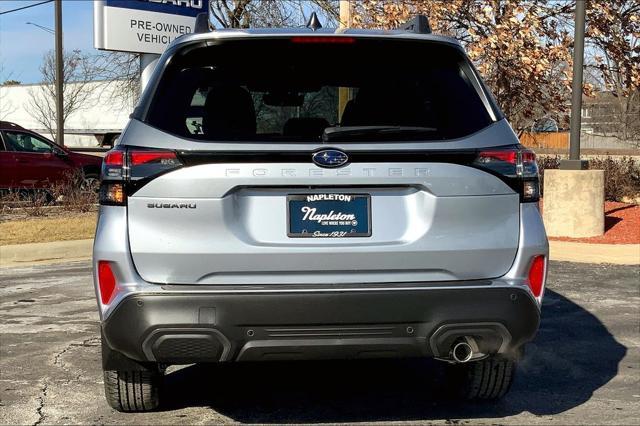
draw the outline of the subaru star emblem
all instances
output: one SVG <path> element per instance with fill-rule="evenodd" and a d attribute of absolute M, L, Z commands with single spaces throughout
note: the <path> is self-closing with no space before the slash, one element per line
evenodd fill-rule
<path fill-rule="evenodd" d="M 314 153 L 312 159 L 315 164 L 321 167 L 332 168 L 339 167 L 344 165 L 348 162 L 348 158 L 347 154 L 339 150 L 333 149 L 326 149 Z"/>

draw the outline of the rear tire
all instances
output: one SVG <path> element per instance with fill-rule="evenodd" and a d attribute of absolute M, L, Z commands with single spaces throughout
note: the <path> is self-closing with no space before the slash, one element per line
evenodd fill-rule
<path fill-rule="evenodd" d="M 100 183 L 100 176 L 95 173 L 88 172 L 83 174 L 82 180 L 80 183 L 80 190 L 91 193 L 96 193 L 99 191 Z"/>
<path fill-rule="evenodd" d="M 159 393 L 162 374 L 158 371 L 151 370 L 135 371 L 119 371 L 112 370 L 104 372 L 105 395 L 108 403 L 112 408 L 122 412 L 143 412 L 157 409 L 159 405 Z"/>
<path fill-rule="evenodd" d="M 447 381 L 451 388 L 452 393 L 456 397 L 471 400 L 496 400 L 502 398 L 509 390 L 513 381 L 517 364 L 516 360 L 497 355 L 494 355 L 482 360 L 460 364 L 455 364 L 447 366 Z"/>

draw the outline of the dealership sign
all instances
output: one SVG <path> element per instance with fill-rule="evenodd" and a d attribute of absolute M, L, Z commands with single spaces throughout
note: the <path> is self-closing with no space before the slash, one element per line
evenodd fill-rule
<path fill-rule="evenodd" d="M 207 12 L 208 0 L 94 0 L 94 45 L 97 49 L 158 54 L 162 53 L 171 41 L 184 34 L 193 32 L 197 14 Z"/>

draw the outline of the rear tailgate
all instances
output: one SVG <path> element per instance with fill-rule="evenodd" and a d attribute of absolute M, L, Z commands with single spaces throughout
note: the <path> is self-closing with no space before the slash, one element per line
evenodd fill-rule
<path fill-rule="evenodd" d="M 412 282 L 492 278 L 506 274 L 513 261 L 518 247 L 519 223 L 519 196 L 498 178 L 477 169 L 456 164 L 439 163 L 355 164 L 336 170 L 321 169 L 311 164 L 206 164 L 184 168 L 162 175 L 147 184 L 128 199 L 129 236 L 132 256 L 139 274 L 148 282 L 180 284 L 280 284 Z M 328 193 L 369 194 L 371 198 L 371 236 L 347 238 L 288 238 L 287 196 L 297 194 L 324 194 Z"/>
<path fill-rule="evenodd" d="M 475 71 L 458 44 L 438 37 L 411 39 L 391 34 L 378 37 L 336 34 L 219 37 L 212 33 L 212 44 L 197 40 L 174 45 L 160 60 L 157 72 L 122 139 L 122 145 L 187 153 L 208 152 L 211 160 L 196 162 L 150 179 L 128 197 L 129 238 L 133 260 L 140 275 L 149 282 L 180 284 L 281 284 L 414 282 L 492 278 L 506 274 L 516 255 L 519 235 L 519 195 L 498 176 L 455 162 L 414 156 L 417 151 L 478 150 L 487 147 L 514 145 L 519 142 L 483 89 Z M 369 201 L 369 223 L 352 238 L 302 238 L 291 230 L 290 197 L 310 194 L 359 194 Z M 311 153 L 330 147 L 327 142 L 349 154 L 351 163 L 338 168 L 322 168 L 312 163 Z M 215 153 L 243 153 L 240 159 L 215 159 Z M 364 152 L 378 155 L 377 161 L 351 155 Z M 508 166 L 512 170 L 516 152 L 512 150 Z M 395 152 L 404 158 L 385 158 Z"/>

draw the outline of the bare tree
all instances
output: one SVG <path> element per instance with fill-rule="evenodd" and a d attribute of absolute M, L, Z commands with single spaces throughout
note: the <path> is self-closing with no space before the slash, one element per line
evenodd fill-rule
<path fill-rule="evenodd" d="M 64 100 L 63 113 L 63 124 L 75 112 L 84 107 L 91 93 L 87 86 L 96 76 L 93 58 L 77 50 L 70 52 L 63 52 L 63 79 L 62 86 Z M 52 50 L 44 55 L 40 70 L 42 74 L 42 84 L 30 89 L 27 110 L 49 133 L 55 140 L 56 128 L 55 55 Z"/>
<path fill-rule="evenodd" d="M 7 97 L 5 91 L 4 92 L 0 86 L 0 120 L 4 120 L 8 116 L 18 109 Z M 11 74 L 7 75 L 4 75 L 4 64 L 0 61 L 0 76 L 4 81 L 0 85 L 1 86 L 5 86 L 19 85 L 20 82 L 11 78 Z"/>
<path fill-rule="evenodd" d="M 0 86 L 0 121 L 4 120 L 14 112 L 18 109 L 11 101 L 7 99 L 6 92 L 5 94 Z"/>
<path fill-rule="evenodd" d="M 112 87 L 111 97 L 122 101 L 121 104 L 128 107 L 133 108 L 137 102 L 140 94 L 140 55 L 135 53 L 119 52 L 111 51 L 113 52 L 102 52 L 96 56 L 94 63 L 96 78 L 104 81 L 108 84 L 104 87 Z"/>
<path fill-rule="evenodd" d="M 339 17 L 338 2 L 333 0 L 271 0 L 267 1 L 255 0 L 210 0 L 210 13 L 214 27 L 228 28 L 289 27 L 301 26 L 305 23 L 309 13 L 314 11 L 321 16 L 326 26 L 335 26 Z"/>
<path fill-rule="evenodd" d="M 587 36 L 588 55 L 586 67 L 589 77 L 597 81 L 597 85 L 605 93 L 601 94 L 602 107 L 598 108 L 599 116 L 594 118 L 600 123 L 594 127 L 594 132 L 607 136 L 614 136 L 624 140 L 638 140 L 640 136 L 640 0 L 593 0 L 587 10 L 588 17 Z"/>

